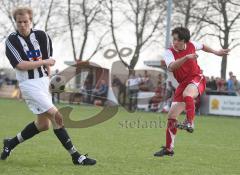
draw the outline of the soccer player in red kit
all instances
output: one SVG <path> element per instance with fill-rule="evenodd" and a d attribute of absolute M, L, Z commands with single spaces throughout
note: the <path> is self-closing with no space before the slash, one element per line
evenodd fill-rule
<path fill-rule="evenodd" d="M 168 69 L 168 71 L 172 72 L 175 78 L 179 84 L 175 92 L 174 98 L 170 109 L 168 113 L 168 119 L 166 131 L 166 145 L 162 147 L 162 149 L 154 154 L 154 156 L 161 157 L 166 155 L 171 156 L 174 154 L 173 147 L 174 149 L 174 140 L 177 132 L 177 128 L 186 130 L 191 133 L 194 128 L 194 124 L 195 108 L 194 99 L 200 96 L 204 92 L 206 84 L 205 79 L 199 66 L 197 62 L 197 56 L 196 51 L 200 50 L 220 56 L 226 55 L 231 50 L 227 49 L 221 49 L 217 51 L 203 44 L 196 42 L 190 41 L 190 33 L 188 29 L 183 27 L 178 27 L 172 30 L 172 36 L 173 40 L 172 47 L 166 50 L 164 54 L 164 59 Z M 182 123 L 178 124 L 176 119 L 185 109 L 186 115 L 186 120 Z"/>

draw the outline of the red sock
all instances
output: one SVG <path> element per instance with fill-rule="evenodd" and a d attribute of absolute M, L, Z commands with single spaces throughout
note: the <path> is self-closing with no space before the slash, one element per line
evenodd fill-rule
<path fill-rule="evenodd" d="M 186 107 L 186 114 L 188 122 L 192 123 L 194 119 L 195 115 L 195 108 L 194 99 L 190 96 L 186 96 L 185 98 L 184 96 L 184 100 Z"/>
<path fill-rule="evenodd" d="M 169 151 L 173 150 L 174 146 L 174 141 L 177 131 L 177 126 L 176 128 L 177 122 L 177 120 L 175 119 L 168 119 L 168 122 L 166 132 L 166 147 Z"/>

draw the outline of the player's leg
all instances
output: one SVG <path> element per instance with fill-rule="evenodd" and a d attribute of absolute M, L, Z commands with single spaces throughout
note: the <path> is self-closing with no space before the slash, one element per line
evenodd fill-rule
<path fill-rule="evenodd" d="M 40 132 L 48 130 L 51 126 L 51 122 L 48 117 L 48 116 L 40 114 L 39 114 L 36 121 L 35 120 L 35 124 L 37 128 Z"/>
<path fill-rule="evenodd" d="M 194 100 L 199 94 L 197 86 L 193 84 L 189 84 L 185 89 L 183 93 L 183 98 L 186 105 L 186 113 L 188 122 L 192 123 L 194 119 L 195 113 L 195 104 Z"/>
<path fill-rule="evenodd" d="M 1 159 L 4 160 L 8 157 L 13 149 L 19 144 L 31 138 L 37 134 L 42 131 L 48 130 L 49 126 L 50 126 L 50 122 L 48 118 L 45 116 L 41 116 L 43 117 L 38 117 L 36 121 L 32 122 L 29 124 L 20 132 L 13 138 L 4 139 L 3 144 L 4 144 L 3 148 L 3 152 L 1 154 Z"/>
<path fill-rule="evenodd" d="M 154 154 L 154 156 L 161 157 L 167 155 L 171 156 L 175 153 L 173 151 L 174 145 L 174 143 L 177 131 L 177 116 L 178 116 L 182 113 L 185 108 L 185 104 L 182 102 L 173 102 L 168 114 L 168 121 L 166 131 L 166 144 L 163 148 L 162 146 L 162 150 L 159 151 Z"/>
<path fill-rule="evenodd" d="M 194 125 L 195 111 L 195 103 L 194 99 L 195 99 L 200 96 L 204 92 L 206 85 L 206 81 L 203 75 L 199 75 L 199 76 L 194 77 L 190 84 L 187 85 L 183 92 L 183 101 L 185 102 L 186 106 L 186 119 L 183 123 L 179 125 L 180 127 L 178 128 L 187 130 L 189 132 L 193 132 Z"/>
<path fill-rule="evenodd" d="M 195 104 L 194 100 L 199 94 L 199 92 L 197 86 L 194 84 L 190 84 L 184 89 L 183 94 L 183 99 L 186 105 L 185 109 L 186 113 L 186 119 L 183 123 L 178 125 L 179 130 L 180 129 L 184 129 L 191 133 L 194 131 L 194 126 L 195 108 Z"/>
<path fill-rule="evenodd" d="M 77 165 L 92 165 L 96 164 L 96 160 L 86 157 L 86 155 L 81 155 L 74 146 L 65 128 L 64 127 L 63 121 L 63 117 L 61 113 L 56 109 L 58 108 L 53 107 L 47 112 L 48 116 L 49 119 L 51 120 L 54 132 L 57 137 L 62 144 L 64 148 L 68 151 L 72 158 L 73 163 Z"/>

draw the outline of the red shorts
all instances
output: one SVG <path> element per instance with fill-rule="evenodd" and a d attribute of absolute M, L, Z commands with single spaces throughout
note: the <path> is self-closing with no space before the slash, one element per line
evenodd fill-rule
<path fill-rule="evenodd" d="M 198 75 L 194 77 L 193 78 L 191 81 L 180 83 L 176 90 L 174 95 L 174 99 L 173 102 L 184 102 L 183 97 L 183 92 L 185 89 L 189 84 L 193 84 L 197 87 L 199 92 L 199 96 L 202 95 L 205 90 L 206 86 L 206 81 L 204 76 L 202 75 Z"/>

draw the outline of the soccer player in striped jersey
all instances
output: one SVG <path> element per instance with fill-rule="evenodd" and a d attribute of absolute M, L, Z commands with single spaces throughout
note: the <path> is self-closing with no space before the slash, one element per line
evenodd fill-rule
<path fill-rule="evenodd" d="M 37 119 L 26 126 L 26 127 L 13 138 L 5 139 L 3 142 L 4 146 L 0 157 L 3 161 L 8 157 L 13 149 L 19 144 L 31 138 L 41 132 L 49 129 L 51 122 L 55 134 L 66 150 L 68 151 L 72 158 L 73 163 L 77 165 L 92 165 L 96 164 L 96 160 L 90 158 L 85 155 L 81 155 L 74 146 L 64 126 L 62 116 L 58 109 L 53 105 L 51 96 L 49 92 L 49 83 L 50 67 L 54 65 L 55 61 L 52 57 L 52 43 L 50 38 L 44 31 L 32 29 L 32 19 L 33 13 L 31 8 L 25 7 L 19 7 L 13 13 L 13 17 L 16 23 L 17 31 L 9 35 L 6 40 L 6 55 L 12 66 L 16 71 L 16 75 L 22 95 L 27 105 L 32 112 L 37 115 Z"/>

